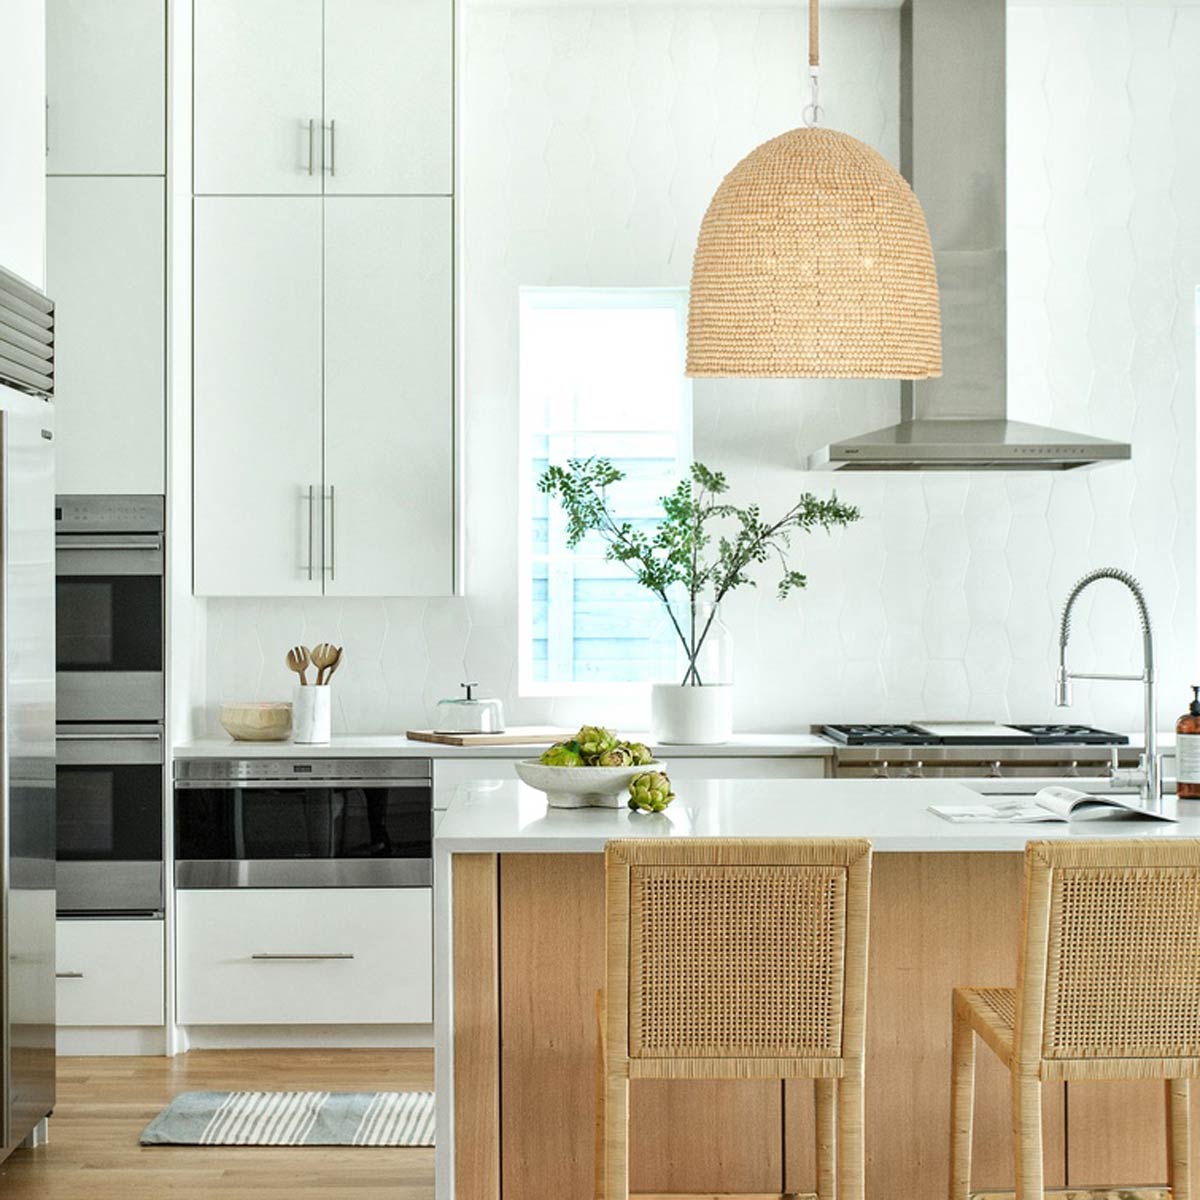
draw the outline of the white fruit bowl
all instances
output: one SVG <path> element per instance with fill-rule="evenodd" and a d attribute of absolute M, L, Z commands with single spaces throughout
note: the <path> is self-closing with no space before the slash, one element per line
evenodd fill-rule
<path fill-rule="evenodd" d="M 664 771 L 666 766 L 662 762 L 626 767 L 564 767 L 544 765 L 535 760 L 523 760 L 515 764 L 518 777 L 529 786 L 546 793 L 549 806 L 564 808 L 601 807 L 619 808 L 627 802 L 628 787 L 634 777 L 648 771 Z"/>

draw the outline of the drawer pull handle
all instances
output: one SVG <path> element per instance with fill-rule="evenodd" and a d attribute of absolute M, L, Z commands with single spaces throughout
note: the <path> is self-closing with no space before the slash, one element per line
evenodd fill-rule
<path fill-rule="evenodd" d="M 84 973 L 80 971 L 64 971 L 60 972 L 56 972 L 56 978 L 61 979 L 80 979 L 84 978 Z"/>
<path fill-rule="evenodd" d="M 257 953 L 250 955 L 253 961 L 313 961 L 336 960 L 341 961 L 354 959 L 354 954 L 350 953 Z"/>

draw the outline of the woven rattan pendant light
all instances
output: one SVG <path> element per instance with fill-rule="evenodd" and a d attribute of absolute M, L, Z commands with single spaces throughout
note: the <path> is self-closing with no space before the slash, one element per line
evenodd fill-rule
<path fill-rule="evenodd" d="M 694 260 L 688 324 L 687 375 L 694 376 L 873 378 L 922 379 L 941 375 L 940 313 L 935 266 L 924 212 L 907 182 L 878 152 L 847 134 L 818 127 L 818 0 L 810 0 L 809 55 L 813 97 L 805 112 L 806 125 L 765 142 L 734 167 L 720 185 L 703 219 Z"/>

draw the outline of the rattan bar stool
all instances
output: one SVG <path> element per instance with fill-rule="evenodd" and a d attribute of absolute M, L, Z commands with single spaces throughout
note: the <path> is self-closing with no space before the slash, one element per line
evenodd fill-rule
<path fill-rule="evenodd" d="M 1176 1200 L 1192 1200 L 1188 1137 L 1190 1079 L 1200 1075 L 1200 841 L 1133 840 L 1033 842 L 1026 848 L 1023 934 L 1016 988 L 958 988 L 953 993 L 953 1040 L 950 1199 L 968 1200 L 970 1180 L 976 1034 L 994 1051 L 1011 1072 L 1016 1190 L 1017 1200 L 1043 1200 L 1041 1083 L 1045 1081 L 1164 1079 L 1168 1131 L 1169 1186 Z"/>
<path fill-rule="evenodd" d="M 600 1010 L 597 1147 L 597 1195 L 603 1200 L 628 1198 L 629 1083 L 631 1079 L 814 1079 L 820 1200 L 861 1200 L 863 1193 L 863 1059 L 871 846 L 866 840 L 616 840 L 606 848 L 607 976 Z"/>

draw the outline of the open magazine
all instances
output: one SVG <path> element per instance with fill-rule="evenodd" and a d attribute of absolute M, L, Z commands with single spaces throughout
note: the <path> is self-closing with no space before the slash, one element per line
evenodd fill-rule
<path fill-rule="evenodd" d="M 1068 822 L 1072 817 L 1141 816 L 1157 820 L 1172 820 L 1162 815 L 1146 811 L 1141 805 L 1141 798 L 1136 795 L 1102 795 L 1087 793 L 1063 785 L 1051 785 L 1043 788 L 1031 797 L 1022 797 L 972 805 L 929 805 L 929 811 L 948 821 L 960 823 L 993 823 Z"/>

